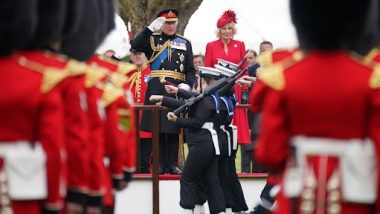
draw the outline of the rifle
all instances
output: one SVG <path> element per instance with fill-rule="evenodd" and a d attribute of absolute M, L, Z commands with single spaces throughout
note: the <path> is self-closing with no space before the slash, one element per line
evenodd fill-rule
<path fill-rule="evenodd" d="M 246 68 L 236 73 L 230 77 L 224 77 L 218 80 L 207 87 L 205 89 L 202 93 L 194 97 L 192 97 L 186 100 L 185 104 L 184 104 L 173 111 L 173 113 L 177 115 L 182 112 L 186 110 L 200 100 L 209 95 L 215 92 L 221 94 L 225 92 L 236 83 L 234 82 L 248 69 Z M 239 70 L 241 66 L 242 66 L 246 59 L 246 57 L 250 52 L 249 50 L 241 61 L 240 61 L 238 65 L 237 70 Z"/>
<path fill-rule="evenodd" d="M 202 93 L 196 96 L 190 98 L 185 101 L 185 104 L 182 105 L 173 111 L 173 113 L 177 115 L 193 105 L 204 97 L 213 93 L 223 88 L 224 84 L 224 82 L 228 79 L 225 77 L 223 77 L 207 87 L 205 89 Z"/>

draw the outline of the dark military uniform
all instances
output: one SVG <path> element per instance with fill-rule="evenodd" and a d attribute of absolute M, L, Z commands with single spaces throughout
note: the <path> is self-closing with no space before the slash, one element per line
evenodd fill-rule
<path fill-rule="evenodd" d="M 151 75 L 148 81 L 148 85 L 146 93 L 144 105 L 153 105 L 153 103 L 148 100 L 151 95 L 163 95 L 171 97 L 175 96 L 167 94 L 164 88 L 164 84 L 177 84 L 184 83 L 192 87 L 195 79 L 195 71 L 192 59 L 193 59 L 192 46 L 190 41 L 177 34 L 171 35 L 167 35 L 162 32 L 160 33 L 153 33 L 146 27 L 143 32 L 138 35 L 131 43 L 132 48 L 140 50 L 150 59 Z M 163 169 L 169 167 L 173 167 L 177 165 L 178 139 L 179 128 L 172 122 L 168 121 L 166 116 L 169 111 L 161 111 L 160 118 L 160 165 Z M 152 127 L 151 112 L 145 111 L 142 115 L 140 128 L 144 131 L 152 131 Z"/>

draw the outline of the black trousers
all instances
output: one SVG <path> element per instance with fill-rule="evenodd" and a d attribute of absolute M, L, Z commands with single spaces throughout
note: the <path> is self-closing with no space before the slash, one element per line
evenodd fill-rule
<path fill-rule="evenodd" d="M 140 173 L 150 173 L 151 158 L 152 150 L 152 138 L 140 138 L 140 144 L 139 142 L 140 150 Z"/>
<path fill-rule="evenodd" d="M 229 165 L 230 175 L 229 180 L 230 178 L 232 196 L 233 200 L 232 211 L 235 212 L 245 211 L 249 209 L 248 208 L 240 182 L 236 173 L 235 161 L 236 155 L 236 151 L 233 150 L 231 155 L 229 158 Z"/>
<path fill-rule="evenodd" d="M 206 191 L 210 212 L 212 214 L 226 211 L 224 196 L 218 176 L 218 171 L 217 158 L 214 147 L 211 141 L 207 142 L 198 142 L 195 144 L 190 144 L 188 154 L 183 170 L 180 181 L 180 207 L 187 209 L 193 209 L 199 201 L 199 194 L 197 186 L 199 185 L 199 178 L 203 176 L 207 189 Z"/>
<path fill-rule="evenodd" d="M 245 173 L 250 173 L 252 172 L 253 154 L 253 144 L 251 143 L 249 144 L 242 144 L 240 145 L 241 153 L 241 171 Z"/>
<path fill-rule="evenodd" d="M 233 204 L 231 180 L 230 179 L 231 175 L 230 174 L 232 173 L 229 167 L 230 156 L 222 155 L 218 157 L 218 167 L 219 179 L 221 183 L 222 189 L 224 193 L 225 202 L 226 204 L 226 208 L 232 208 Z"/>
<path fill-rule="evenodd" d="M 163 170 L 168 169 L 171 167 L 178 166 L 178 159 L 179 139 L 179 135 L 177 134 L 172 134 L 160 133 L 159 138 L 159 156 L 160 166 Z"/>

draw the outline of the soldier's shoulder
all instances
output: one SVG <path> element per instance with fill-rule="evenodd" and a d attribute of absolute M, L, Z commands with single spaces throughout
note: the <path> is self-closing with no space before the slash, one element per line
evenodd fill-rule
<path fill-rule="evenodd" d="M 380 64 L 377 64 L 373 66 L 372 70 L 373 70 L 369 80 L 369 87 L 375 89 L 379 89 L 380 87 Z"/>
<path fill-rule="evenodd" d="M 153 35 L 151 36 L 158 37 L 156 36 L 161 36 L 161 32 L 155 32 L 151 34 Z"/>
<path fill-rule="evenodd" d="M 191 40 L 183 36 L 184 35 L 177 34 L 177 38 L 178 37 L 182 39 L 186 40 L 186 41 L 191 43 Z"/>
<path fill-rule="evenodd" d="M 304 56 L 304 53 L 300 51 L 295 51 L 290 55 L 281 60 L 274 63 L 269 63 L 268 65 L 261 68 L 261 71 L 258 77 L 263 83 L 273 89 L 281 91 L 285 88 L 285 78 L 284 71 L 291 67 L 297 63 L 303 60 Z"/>

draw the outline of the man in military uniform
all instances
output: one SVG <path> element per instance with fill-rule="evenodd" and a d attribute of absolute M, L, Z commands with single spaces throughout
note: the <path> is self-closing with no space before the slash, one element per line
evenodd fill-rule
<path fill-rule="evenodd" d="M 193 59 L 192 46 L 190 41 L 176 33 L 178 21 L 178 11 L 174 9 L 167 9 L 158 13 L 157 18 L 136 37 L 131 43 L 132 48 L 142 50 L 149 59 L 151 70 L 151 74 L 148 82 L 148 86 L 146 94 L 145 105 L 152 105 L 148 98 L 152 95 L 156 95 L 175 96 L 165 93 L 164 84 L 172 84 L 190 90 L 195 80 L 195 71 L 193 63 Z M 167 120 L 166 116 L 169 111 L 161 111 L 160 118 L 160 173 L 168 172 L 171 174 L 180 174 L 181 172 L 177 166 L 177 160 L 179 139 L 178 138 L 179 128 L 174 123 Z M 141 130 L 148 131 L 152 131 L 151 122 L 151 114 L 148 110 L 142 113 L 141 126 Z M 154 32 L 158 30 L 162 30 L 159 32 Z"/>

